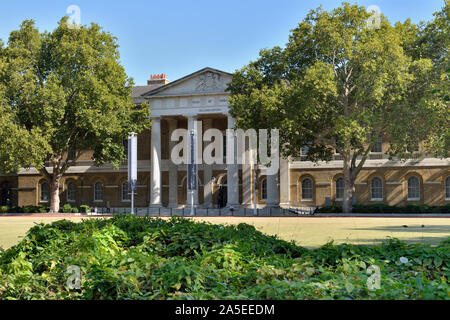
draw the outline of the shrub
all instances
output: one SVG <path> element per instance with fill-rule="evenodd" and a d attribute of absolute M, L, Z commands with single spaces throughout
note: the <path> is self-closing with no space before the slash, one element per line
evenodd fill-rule
<path fill-rule="evenodd" d="M 74 213 L 79 213 L 80 210 L 76 207 L 73 207 L 71 212 Z"/>
<path fill-rule="evenodd" d="M 47 206 L 40 206 L 38 212 L 41 213 L 48 213 L 50 210 L 51 209 Z"/>
<path fill-rule="evenodd" d="M 81 205 L 80 208 L 80 213 L 86 214 L 90 213 L 90 207 L 87 205 Z"/>
<path fill-rule="evenodd" d="M 72 213 L 72 206 L 69 204 L 64 204 L 61 209 L 60 209 L 62 213 Z"/>
<path fill-rule="evenodd" d="M 450 213 L 450 203 L 443 206 L 431 206 L 424 204 L 412 204 L 404 206 L 390 206 L 384 203 L 378 203 L 374 204 L 365 205 L 361 204 L 355 204 L 353 207 L 353 213 Z M 342 207 L 338 206 L 324 206 L 326 207 L 319 208 L 315 210 L 315 213 L 342 213 Z"/>
<path fill-rule="evenodd" d="M 252 226 L 245 224 L 227 226 L 198 223 L 182 218 L 173 218 L 169 220 L 122 215 L 107 219 L 89 219 L 77 224 L 63 219 L 50 225 L 39 224 L 30 229 L 24 239 L 17 245 L 0 254 L 0 300 L 13 299 L 102 299 L 134 300 L 139 299 L 237 299 L 248 300 L 289 299 L 448 299 L 449 285 L 447 280 L 450 257 L 450 238 L 436 247 L 406 244 L 394 238 L 376 246 L 326 244 L 319 249 L 308 250 L 291 243 L 261 233 Z M 68 266 L 78 265 L 82 271 L 81 290 L 69 290 L 66 286 Z M 382 287 L 372 292 L 367 287 L 368 274 L 367 270 L 372 265 L 378 266 L 382 275 Z M 400 263 L 400 257 L 408 257 L 408 263 Z"/>
<path fill-rule="evenodd" d="M 7 206 L 1 206 L 0 209 L 0 213 L 8 213 L 9 209 L 9 207 Z"/>
<path fill-rule="evenodd" d="M 23 213 L 35 213 L 39 211 L 39 207 L 30 205 L 28 206 L 24 206 L 22 209 Z"/>

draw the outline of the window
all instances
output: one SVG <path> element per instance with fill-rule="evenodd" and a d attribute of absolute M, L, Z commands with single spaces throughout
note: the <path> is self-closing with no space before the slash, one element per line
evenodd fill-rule
<path fill-rule="evenodd" d="M 445 195 L 446 200 L 450 200 L 450 176 L 446 178 L 445 183 L 446 192 Z"/>
<path fill-rule="evenodd" d="M 122 184 L 122 201 L 130 201 L 131 199 L 131 197 L 129 189 L 129 185 L 127 181 Z"/>
<path fill-rule="evenodd" d="M 267 179 L 263 179 L 261 183 L 261 200 L 266 200 L 267 198 Z"/>
<path fill-rule="evenodd" d="M 46 182 L 42 182 L 40 186 L 40 202 L 48 202 L 50 197 L 49 184 Z"/>
<path fill-rule="evenodd" d="M 222 139 L 223 145 L 222 143 L 223 151 L 223 156 L 225 160 L 227 156 L 227 138 L 226 133 L 224 133 L 223 140 Z"/>
<path fill-rule="evenodd" d="M 374 200 L 383 200 L 383 184 L 381 179 L 379 178 L 373 178 L 371 182 L 371 199 Z"/>
<path fill-rule="evenodd" d="M 73 182 L 69 182 L 67 185 L 67 201 L 70 202 L 75 202 L 76 200 L 76 192 L 75 183 Z"/>
<path fill-rule="evenodd" d="M 306 156 L 308 154 L 309 150 L 309 146 L 303 146 L 301 149 L 301 155 Z"/>
<path fill-rule="evenodd" d="M 103 186 L 101 182 L 96 182 L 94 186 L 94 201 L 103 201 Z"/>
<path fill-rule="evenodd" d="M 342 200 L 344 196 L 344 179 L 342 178 L 340 178 L 336 180 L 336 199 L 338 200 Z"/>
<path fill-rule="evenodd" d="M 302 200 L 312 200 L 313 198 L 313 184 L 311 179 L 307 178 L 302 181 Z"/>
<path fill-rule="evenodd" d="M 76 160 L 76 149 L 75 147 L 71 147 L 68 152 L 68 160 Z"/>
<path fill-rule="evenodd" d="M 379 137 L 373 146 L 371 150 L 372 153 L 381 153 L 382 151 L 382 139 L 380 138 Z M 372 139 L 374 135 L 375 134 L 372 134 Z"/>
<path fill-rule="evenodd" d="M 408 179 L 408 200 L 420 200 L 420 183 L 418 178 L 416 177 L 412 177 Z"/>

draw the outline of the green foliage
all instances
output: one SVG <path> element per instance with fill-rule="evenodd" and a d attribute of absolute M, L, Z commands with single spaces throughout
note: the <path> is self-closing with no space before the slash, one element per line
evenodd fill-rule
<path fill-rule="evenodd" d="M 72 213 L 72 206 L 70 204 L 66 204 L 64 205 L 63 205 L 60 211 L 63 213 Z"/>
<path fill-rule="evenodd" d="M 437 247 L 406 244 L 394 239 L 375 247 L 347 245 L 336 246 L 330 243 L 316 250 L 308 250 L 264 234 L 245 224 L 226 226 L 197 223 L 183 218 L 173 218 L 169 220 L 142 218 L 123 215 L 108 219 L 90 219 L 78 224 L 64 220 L 48 225 L 40 224 L 30 229 L 23 241 L 0 254 L 0 299 L 450 299 L 450 289 L 448 285 L 450 253 L 450 239 L 443 242 Z M 66 285 L 68 267 L 76 265 L 82 270 L 81 289 L 69 289 Z M 366 270 L 370 265 L 377 265 L 381 272 L 381 288 L 374 291 L 369 290 L 366 283 L 369 276 Z M 408 263 L 400 263 L 400 257 L 408 257 Z"/>
<path fill-rule="evenodd" d="M 49 208 L 50 207 L 41 205 L 42 206 L 21 206 L 23 207 L 16 206 L 12 206 L 10 207 L 6 206 L 0 207 L 0 213 L 45 213 L 49 212 Z"/>
<path fill-rule="evenodd" d="M 412 204 L 404 206 L 390 206 L 384 203 L 378 203 L 376 204 L 371 204 L 367 205 L 357 204 L 353 206 L 353 212 L 356 213 L 450 213 L 450 203 L 443 206 L 431 206 L 424 204 Z M 338 213 L 342 212 L 342 207 L 333 205 L 335 206 L 326 206 L 315 210 L 315 213 Z"/>
<path fill-rule="evenodd" d="M 5 172 L 15 171 L 20 167 L 35 167 L 50 183 L 51 188 L 58 188 L 61 178 L 76 159 L 68 159 L 69 150 L 77 150 L 75 158 L 84 150 L 93 150 L 93 160 L 99 165 L 109 162 L 116 168 L 125 158 L 122 142 L 130 132 L 138 133 L 150 126 L 148 104 L 135 106 L 131 95 L 133 80 L 127 76 L 120 62 L 117 39 L 96 24 L 74 28 L 67 26 L 67 17 L 62 19 L 54 31 L 40 33 L 32 20 L 25 20 L 18 30 L 11 32 L 7 46 L 0 49 L 0 125 L 2 129 L 0 133 L 0 171 Z M 51 212 L 57 212 L 56 201 L 51 199 Z M 53 169 L 50 174 L 44 165 L 46 160 Z M 51 192 L 51 198 L 59 194 Z"/>
<path fill-rule="evenodd" d="M 432 56 L 415 53 L 416 43 L 421 36 L 421 29 L 410 22 L 393 27 L 383 15 L 378 28 L 367 28 L 369 14 L 364 7 L 343 2 L 341 7 L 328 12 L 320 7 L 310 12 L 291 33 L 285 48 L 276 47 L 260 51 L 260 57 L 234 73 L 228 88 L 231 93 L 230 102 L 230 113 L 237 118 L 236 126 L 243 129 L 280 128 L 280 145 L 284 156 L 299 157 L 304 146 L 310 146 L 306 158 L 312 161 L 331 160 L 336 150 L 342 156 L 345 186 L 343 204 L 347 212 L 351 212 L 351 201 L 354 183 L 372 148 L 379 138 L 389 145 L 389 156 L 405 159 L 412 156 L 412 146 L 422 141 L 421 151 L 443 156 L 448 154 L 450 112 L 447 104 L 434 93 L 439 86 L 442 70 Z M 436 37 L 448 39 L 443 28 L 432 28 L 430 32 Z M 439 51 L 438 55 L 448 57 L 448 43 L 432 42 L 447 49 Z M 448 86 L 449 81 L 447 76 L 444 82 Z M 448 26 L 448 19 L 441 23 Z"/>
<path fill-rule="evenodd" d="M 90 207 L 87 205 L 81 205 L 80 208 L 80 213 L 86 214 L 90 212 Z"/>

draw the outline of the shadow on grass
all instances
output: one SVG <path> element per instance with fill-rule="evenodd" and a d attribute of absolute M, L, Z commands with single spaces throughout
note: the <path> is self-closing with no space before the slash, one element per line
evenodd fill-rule
<path fill-rule="evenodd" d="M 447 233 L 448 235 L 443 238 L 450 236 L 450 225 L 437 225 L 427 226 L 425 223 L 423 228 L 421 225 L 408 225 L 408 227 L 404 227 L 403 225 L 395 226 L 374 227 L 368 228 L 352 228 L 347 230 L 357 230 L 376 231 L 399 232 L 411 232 L 434 233 Z"/>
<path fill-rule="evenodd" d="M 448 238 L 448 236 L 436 237 L 431 237 L 425 236 L 423 237 L 402 238 L 400 239 L 402 242 L 409 243 L 420 243 L 436 245 L 440 244 L 440 243 Z M 367 239 L 355 239 L 351 241 L 352 243 L 363 244 L 379 244 L 388 240 L 391 237 L 381 238 Z"/>

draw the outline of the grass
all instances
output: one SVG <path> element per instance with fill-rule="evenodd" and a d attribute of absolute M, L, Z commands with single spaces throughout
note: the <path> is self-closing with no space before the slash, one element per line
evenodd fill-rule
<path fill-rule="evenodd" d="M 205 221 L 216 224 L 238 224 L 243 222 L 252 225 L 257 229 L 269 235 L 276 235 L 285 240 L 295 240 L 298 245 L 309 248 L 316 248 L 333 239 L 335 244 L 345 243 L 375 245 L 389 237 L 394 237 L 409 243 L 423 243 L 435 245 L 450 236 L 450 219 L 446 218 L 349 218 L 316 218 L 312 217 L 292 218 L 265 218 L 261 217 L 255 218 L 229 217 L 210 217 L 206 218 L 195 218 L 196 220 Z M 48 223 L 63 219 L 55 217 L 0 217 L 0 247 L 6 249 L 18 243 L 23 237 L 28 229 L 41 222 Z M 65 218 L 75 222 L 79 222 L 84 218 Z M 407 228 L 402 226 L 407 224 Z"/>

